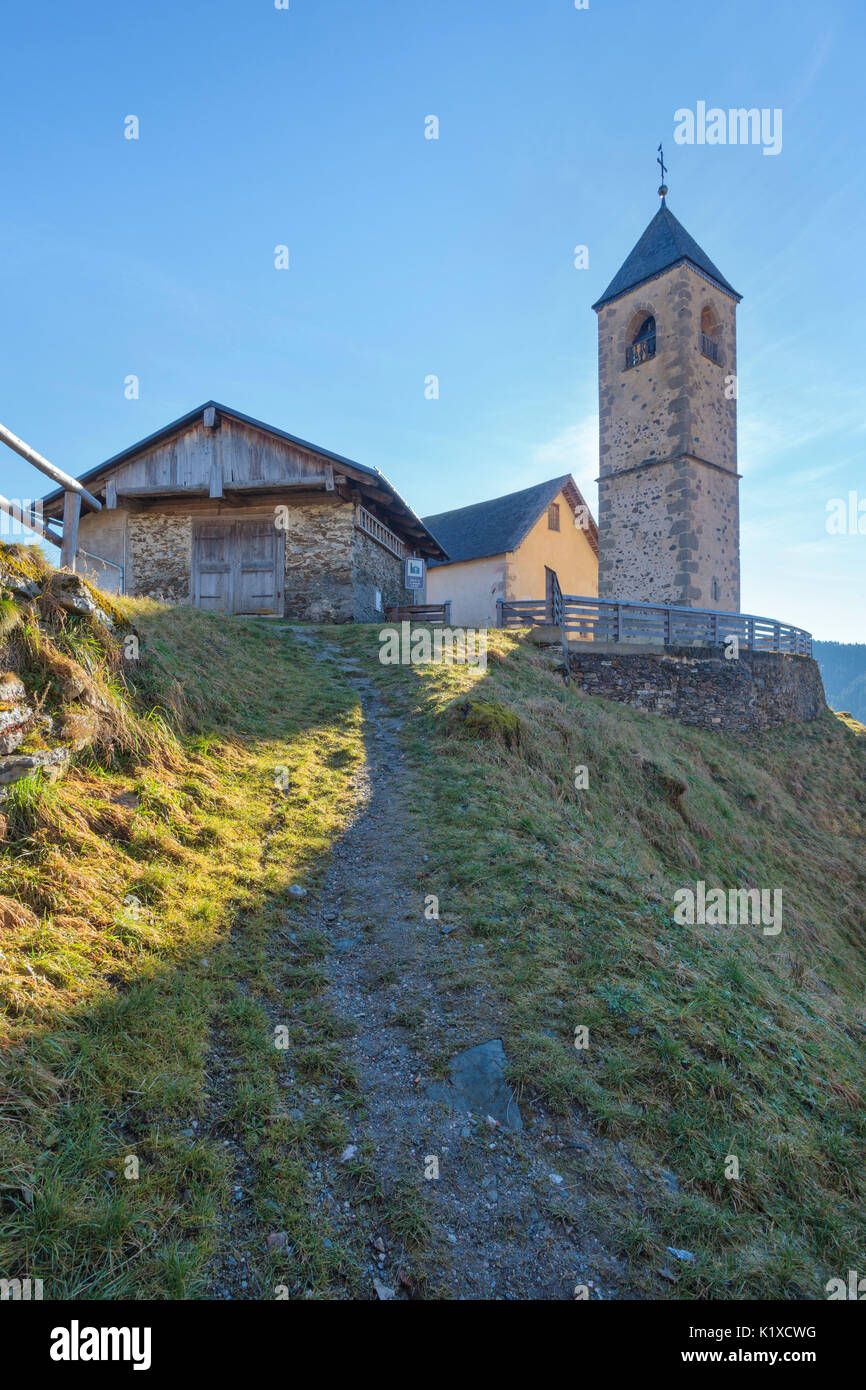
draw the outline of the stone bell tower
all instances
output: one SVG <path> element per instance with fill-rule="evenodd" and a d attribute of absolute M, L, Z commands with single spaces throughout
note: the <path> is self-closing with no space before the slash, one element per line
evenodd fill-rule
<path fill-rule="evenodd" d="M 601 298 L 593 306 L 598 315 L 600 432 L 599 523 L 599 597 L 739 612 L 740 590 L 736 399 L 736 308 L 741 298 L 666 206 L 667 187 L 662 184 L 660 208 Z"/>

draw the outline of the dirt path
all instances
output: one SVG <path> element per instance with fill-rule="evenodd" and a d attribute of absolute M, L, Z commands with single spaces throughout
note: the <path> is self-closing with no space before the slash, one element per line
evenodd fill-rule
<path fill-rule="evenodd" d="M 591 1297 L 629 1297 L 627 1272 L 587 1231 L 583 1185 L 568 1176 L 570 1149 L 601 1156 L 603 1145 L 589 1132 L 557 1122 L 525 1097 L 521 1099 L 522 1130 L 491 1123 L 484 1104 L 470 1112 L 450 1085 L 441 1060 L 503 1036 L 504 1017 L 498 1000 L 478 987 L 463 988 L 461 965 L 485 947 L 424 918 L 426 853 L 412 838 L 407 811 L 412 779 L 399 744 L 400 715 L 337 644 L 298 627 L 292 636 L 314 647 L 323 662 L 333 662 L 359 695 L 365 722 L 366 765 L 356 780 L 357 810 L 352 823 L 336 846 L 322 892 L 306 911 L 307 921 L 326 934 L 332 949 L 327 965 L 332 1005 L 356 1030 L 347 1043 L 365 1101 L 351 1140 L 359 1155 L 345 1158 L 343 1172 L 365 1156 L 377 1172 L 394 1213 L 382 1232 L 370 1232 L 369 1287 L 371 1296 L 410 1297 L 413 1292 L 459 1299 L 520 1298 L 573 1299 L 576 1285 L 588 1286 Z M 440 952 L 448 952 L 456 986 L 447 992 L 436 984 L 430 961 Z M 514 1104 L 499 1115 L 513 1122 Z M 328 1175 L 339 1186 L 340 1164 Z"/>

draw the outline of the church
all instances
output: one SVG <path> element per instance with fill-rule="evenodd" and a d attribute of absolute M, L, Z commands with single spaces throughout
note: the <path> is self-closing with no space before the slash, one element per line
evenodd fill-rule
<path fill-rule="evenodd" d="M 668 208 L 663 183 L 660 208 L 594 307 L 598 317 L 599 422 L 599 598 L 736 612 L 740 609 L 739 519 L 739 476 L 737 469 L 736 309 L 741 297 Z"/>
<path fill-rule="evenodd" d="M 437 600 L 452 599 L 463 623 L 492 624 L 496 600 L 516 605 L 548 602 L 554 577 L 563 593 L 604 600 L 740 612 L 738 473 L 737 468 L 736 309 L 741 297 L 666 205 L 667 186 L 660 187 L 661 206 L 593 308 L 598 316 L 599 435 L 598 523 L 585 521 L 587 509 L 572 479 L 558 480 L 559 508 L 569 523 L 546 530 L 535 516 L 539 494 L 558 483 L 540 484 L 511 495 L 425 518 L 424 523 L 448 553 L 447 561 L 434 561 L 428 575 L 428 594 Z M 532 538 L 531 559 L 524 559 L 527 535 Z"/>

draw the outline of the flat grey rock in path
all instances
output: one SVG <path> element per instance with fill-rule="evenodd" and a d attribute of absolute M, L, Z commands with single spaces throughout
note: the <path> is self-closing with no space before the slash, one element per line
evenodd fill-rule
<path fill-rule="evenodd" d="M 342 954 L 351 952 L 363 943 L 363 937 L 347 937 L 335 940 L 333 944 L 333 949 L 337 952 Z"/>
<path fill-rule="evenodd" d="M 470 1111 L 482 1118 L 489 1116 L 500 1123 L 503 1128 L 513 1131 L 522 1129 L 522 1119 L 511 1089 L 505 1078 L 506 1058 L 502 1041 L 494 1039 L 457 1054 L 449 1064 L 450 1086 L 436 1085 L 428 1087 L 428 1095 L 455 1111 Z"/>

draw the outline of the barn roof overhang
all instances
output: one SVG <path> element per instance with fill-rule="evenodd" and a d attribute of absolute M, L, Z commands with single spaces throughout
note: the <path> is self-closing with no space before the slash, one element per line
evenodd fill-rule
<path fill-rule="evenodd" d="M 106 481 L 121 465 L 148 451 L 202 418 L 208 409 L 252 427 L 326 460 L 333 465 L 334 474 L 345 478 L 346 482 L 337 486 L 340 493 L 357 492 L 364 503 L 373 505 L 384 521 L 421 555 L 433 559 L 447 559 L 446 552 L 408 504 L 379 470 L 350 459 L 211 400 L 198 407 L 83 474 L 79 480 L 98 497 L 104 497 Z M 225 486 L 225 501 L 235 495 L 239 498 L 287 491 L 285 486 L 275 483 L 264 486 L 259 484 Z M 130 494 L 140 504 L 172 498 L 208 495 L 191 489 L 179 488 L 175 490 L 161 489 L 158 498 L 155 491 L 142 489 Z M 43 497 L 43 512 L 48 517 L 60 517 L 63 509 L 64 489 L 57 489 Z"/>

